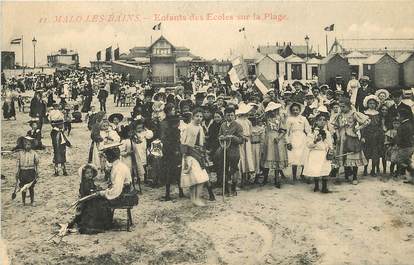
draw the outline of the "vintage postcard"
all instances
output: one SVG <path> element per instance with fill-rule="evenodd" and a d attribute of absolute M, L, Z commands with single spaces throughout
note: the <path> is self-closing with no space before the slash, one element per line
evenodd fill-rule
<path fill-rule="evenodd" d="M 411 265 L 414 260 L 414 1 L 259 1 L 1 1 L 1 214 L 0 263 L 7 265 L 65 264 L 150 265 L 257 265 L 261 264 L 310 265 Z"/>

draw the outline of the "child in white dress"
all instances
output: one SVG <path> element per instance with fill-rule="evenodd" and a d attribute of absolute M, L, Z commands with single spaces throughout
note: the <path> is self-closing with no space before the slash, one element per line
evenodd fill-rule
<path fill-rule="evenodd" d="M 311 133 L 308 138 L 307 145 L 309 149 L 308 156 L 305 163 L 304 175 L 308 177 L 314 178 L 315 187 L 314 188 L 314 192 L 320 191 L 319 186 L 319 180 L 322 179 L 322 193 L 329 193 L 327 186 L 327 182 L 331 169 L 331 162 L 328 154 L 330 154 L 333 147 L 333 143 L 331 135 L 327 128 L 326 124 L 329 119 L 329 114 L 325 112 L 320 112 L 315 118 L 315 122 Z"/>

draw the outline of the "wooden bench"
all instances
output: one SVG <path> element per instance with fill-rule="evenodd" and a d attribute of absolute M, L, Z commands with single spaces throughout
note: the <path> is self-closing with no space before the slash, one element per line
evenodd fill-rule
<path fill-rule="evenodd" d="M 119 206 L 115 207 L 111 207 L 111 209 L 113 212 L 114 213 L 116 209 L 126 209 L 127 211 L 127 221 L 126 228 L 128 232 L 130 232 L 130 228 L 133 224 L 132 220 L 131 209 L 134 207 L 132 206 Z"/>

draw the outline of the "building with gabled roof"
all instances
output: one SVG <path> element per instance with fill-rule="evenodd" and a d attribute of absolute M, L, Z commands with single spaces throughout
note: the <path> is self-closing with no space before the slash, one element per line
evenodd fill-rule
<path fill-rule="evenodd" d="M 409 52 L 402 54 L 396 59 L 397 61 L 400 65 L 400 80 L 402 85 L 406 87 L 414 87 L 414 52 Z"/>
<path fill-rule="evenodd" d="M 399 86 L 400 80 L 400 66 L 398 62 L 391 56 L 387 53 L 383 54 L 376 54 L 372 55 L 365 60 L 363 64 L 363 74 L 369 77 L 373 86 L 376 88 L 394 88 Z"/>
<path fill-rule="evenodd" d="M 149 68 L 151 68 L 152 83 L 157 86 L 168 86 L 173 85 L 178 82 L 180 76 L 187 76 L 189 67 L 191 63 L 200 64 L 206 64 L 207 62 L 201 57 L 193 55 L 188 48 L 180 46 L 175 46 L 162 35 L 149 46 L 137 46 L 130 49 L 128 54 L 120 56 L 120 60 L 122 63 Z M 114 69 L 126 69 L 124 64 L 121 68 L 118 64 Z"/>
<path fill-rule="evenodd" d="M 351 73 L 349 64 L 347 59 L 341 56 L 341 55 L 337 53 L 335 54 L 331 54 L 321 60 L 319 65 L 318 72 L 318 81 L 319 85 L 326 84 L 332 85 L 335 81 L 335 77 L 341 76 L 343 81 L 346 83 L 349 81 Z"/>

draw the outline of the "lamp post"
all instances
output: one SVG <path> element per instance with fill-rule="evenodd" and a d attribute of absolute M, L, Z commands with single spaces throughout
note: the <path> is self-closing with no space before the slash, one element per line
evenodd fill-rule
<path fill-rule="evenodd" d="M 37 41 L 34 36 L 32 40 L 34 51 L 34 70 L 36 67 L 36 51 L 35 50 Z"/>
<path fill-rule="evenodd" d="M 308 35 L 305 36 L 306 48 L 307 48 L 306 51 L 306 78 L 308 81 L 308 65 L 307 65 L 309 53 L 309 39 L 310 39 Z"/>

